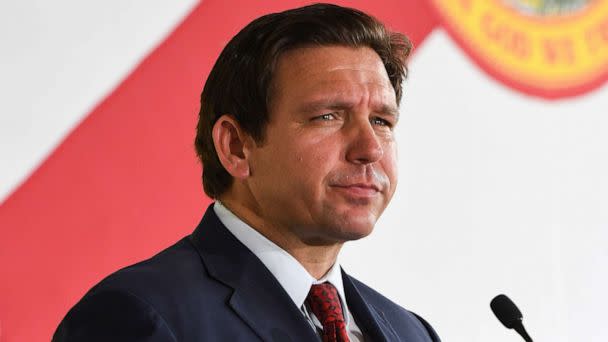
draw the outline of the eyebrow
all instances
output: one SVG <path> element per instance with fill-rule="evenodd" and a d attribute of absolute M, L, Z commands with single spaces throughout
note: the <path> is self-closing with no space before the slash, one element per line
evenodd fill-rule
<path fill-rule="evenodd" d="M 330 100 L 320 100 L 318 101 L 314 101 L 303 104 L 300 108 L 303 112 L 309 113 L 313 113 L 324 109 L 337 110 L 343 110 L 352 108 L 353 106 L 352 102 L 346 101 L 336 100 L 338 101 Z M 387 104 L 383 104 L 378 107 L 374 108 L 374 112 L 395 117 L 395 119 L 399 119 L 399 112 L 398 107 Z"/>
<path fill-rule="evenodd" d="M 378 112 L 389 115 L 390 116 L 394 116 L 397 120 L 399 117 L 400 113 L 397 107 L 385 104 L 381 106 L 379 111 Z"/>

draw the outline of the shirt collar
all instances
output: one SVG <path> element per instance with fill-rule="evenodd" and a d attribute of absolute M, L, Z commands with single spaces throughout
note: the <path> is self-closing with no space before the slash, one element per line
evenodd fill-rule
<path fill-rule="evenodd" d="M 301 264 L 291 255 L 247 224 L 229 210 L 218 201 L 216 201 L 213 208 L 219 219 L 234 236 L 257 256 L 278 281 L 298 308 L 302 307 L 309 292 L 312 285 L 328 282 L 335 286 L 340 297 L 345 312 L 347 312 L 345 296 L 340 266 L 337 261 L 325 276 L 318 280 L 311 276 Z M 348 315 L 345 315 L 345 319 L 348 319 Z"/>

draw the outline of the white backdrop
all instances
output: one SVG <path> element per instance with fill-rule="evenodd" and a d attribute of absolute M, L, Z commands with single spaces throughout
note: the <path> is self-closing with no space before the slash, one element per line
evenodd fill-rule
<path fill-rule="evenodd" d="M 498 293 L 507 293 L 522 309 L 526 326 L 536 341 L 608 341 L 608 332 L 603 323 L 608 302 L 608 177 L 608 89 L 607 85 L 579 98 L 549 102 L 525 96 L 487 77 L 441 29 L 436 29 L 416 51 L 410 67 L 412 73 L 406 87 L 398 136 L 400 147 L 400 182 L 396 196 L 370 238 L 347 245 L 340 258 L 346 270 L 404 306 L 424 316 L 435 326 L 444 341 L 508 342 L 521 340 L 514 332 L 506 331 L 489 311 L 489 300 Z M 4 42 L 0 56 L 0 186 L 0 202 L 8 196 L 89 111 L 180 21 L 196 1 L 146 1 L 85 3 L 76 1 L 44 2 L 5 2 L 0 5 L 0 41 Z"/>

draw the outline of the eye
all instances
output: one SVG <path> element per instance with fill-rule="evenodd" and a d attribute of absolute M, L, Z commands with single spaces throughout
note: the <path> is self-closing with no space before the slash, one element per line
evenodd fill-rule
<path fill-rule="evenodd" d="M 393 126 L 393 124 L 387 120 L 383 119 L 379 117 L 374 117 L 370 119 L 370 123 L 372 123 L 372 125 L 383 126 L 390 128 L 394 127 Z"/>
<path fill-rule="evenodd" d="M 336 115 L 333 113 L 327 113 L 313 118 L 313 120 L 326 121 L 331 121 L 336 120 Z"/>

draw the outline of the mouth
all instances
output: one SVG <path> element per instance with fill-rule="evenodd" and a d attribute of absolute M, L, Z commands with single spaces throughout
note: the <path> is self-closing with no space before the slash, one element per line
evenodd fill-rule
<path fill-rule="evenodd" d="M 381 191 L 377 185 L 369 183 L 355 183 L 353 184 L 342 184 L 332 185 L 332 187 L 343 193 L 344 193 L 350 197 L 357 198 L 370 198 L 375 196 Z"/>

